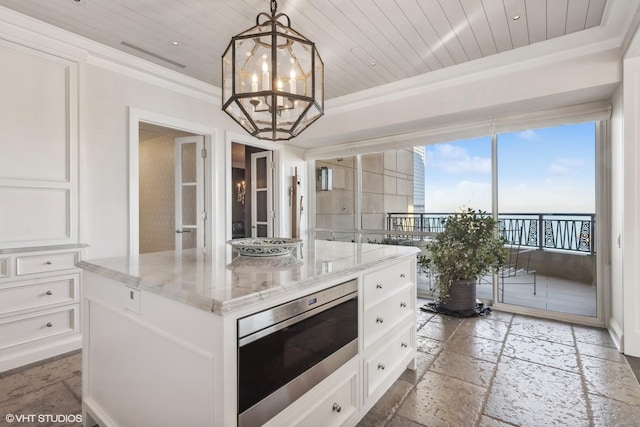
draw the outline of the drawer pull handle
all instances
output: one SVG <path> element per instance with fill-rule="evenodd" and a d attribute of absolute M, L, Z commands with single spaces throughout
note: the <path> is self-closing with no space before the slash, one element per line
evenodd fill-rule
<path fill-rule="evenodd" d="M 49 322 L 45 325 L 50 328 L 51 327 L 54 325 L 50 322 Z"/>
<path fill-rule="evenodd" d="M 405 278 L 407 276 L 403 273 L 401 273 L 400 276 L 401 278 Z"/>
<path fill-rule="evenodd" d="M 54 263 L 52 261 L 48 261 L 44 263 L 47 265 L 51 265 Z"/>
<path fill-rule="evenodd" d="M 385 369 L 385 365 L 383 363 L 379 363 L 378 365 L 378 369 L 380 370 L 384 370 Z"/>
<path fill-rule="evenodd" d="M 336 403 L 334 403 L 332 408 L 333 410 L 334 411 L 338 413 L 341 412 L 341 408 L 342 409 L 340 405 Z"/>
<path fill-rule="evenodd" d="M 53 295 L 53 292 L 49 290 L 49 291 L 46 292 L 46 295 L 50 295 L 49 296 Z"/>
<path fill-rule="evenodd" d="M 404 342 L 402 342 L 401 345 L 402 348 L 407 348 L 408 346 L 408 344 Z"/>
<path fill-rule="evenodd" d="M 404 302 L 401 302 L 400 305 L 401 308 L 406 308 L 407 306 L 408 305 Z"/>
<path fill-rule="evenodd" d="M 376 285 L 377 290 L 378 289 L 382 289 L 382 285 L 379 283 L 377 284 Z"/>
<path fill-rule="evenodd" d="M 385 320 L 381 317 L 377 317 L 376 319 L 376 323 L 381 323 L 381 325 L 384 321 Z"/>

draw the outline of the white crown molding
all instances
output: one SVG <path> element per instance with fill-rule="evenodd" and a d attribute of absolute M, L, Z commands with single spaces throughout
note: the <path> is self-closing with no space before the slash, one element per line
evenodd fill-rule
<path fill-rule="evenodd" d="M 494 55 L 387 84 L 326 101 L 325 114 L 330 115 L 339 114 L 375 104 L 384 103 L 394 100 L 422 95 L 437 90 L 453 87 L 483 79 L 495 77 L 533 68 L 578 58 L 592 54 L 604 52 L 620 48 L 621 40 L 617 39 L 598 40 L 588 44 L 584 44 L 583 37 L 573 37 L 569 36 L 562 37 L 572 40 L 551 40 Z M 565 49 L 558 44 L 571 45 Z"/>
<path fill-rule="evenodd" d="M 80 62 L 84 62 L 141 80 L 221 106 L 221 89 L 213 85 L 201 81 L 102 44 L 93 41 L 73 33 L 0 6 L 0 37 L 16 43 L 27 44 L 34 48 L 47 51 Z"/>
<path fill-rule="evenodd" d="M 430 127 L 424 130 L 403 133 L 348 142 L 335 145 L 307 149 L 304 154 L 304 160 L 313 160 L 357 155 L 409 147 L 416 145 L 426 145 L 446 140 L 461 139 L 489 135 L 493 132 L 510 132 L 543 126 L 577 123 L 588 120 L 605 120 L 611 118 L 611 103 L 607 101 L 597 101 L 588 103 L 525 113 L 501 116 L 479 120 L 462 122 Z"/>
<path fill-rule="evenodd" d="M 326 101 L 325 112 L 327 116 L 340 114 L 367 106 L 418 95 L 492 76 L 497 76 L 534 67 L 614 49 L 625 49 L 629 43 L 640 45 L 630 41 L 638 21 L 638 6 L 630 13 L 628 4 L 614 0 L 609 0 L 603 16 L 603 24 L 597 27 L 457 65 Z M 213 103 L 218 106 L 222 105 L 220 88 L 91 40 L 0 6 L 0 36 L 14 42 L 25 42 L 54 51 L 60 55 L 100 67 Z"/>
<path fill-rule="evenodd" d="M 629 10 L 629 6 L 620 1 L 610 0 L 607 4 L 601 26 L 489 56 L 465 63 L 445 68 L 326 101 L 325 112 L 327 116 L 340 114 L 375 104 L 417 95 L 466 83 L 489 77 L 494 77 L 532 68 L 546 65 L 612 50 L 619 49 L 621 57 L 637 27 L 640 16 L 640 7 L 636 4 L 635 10 Z"/>

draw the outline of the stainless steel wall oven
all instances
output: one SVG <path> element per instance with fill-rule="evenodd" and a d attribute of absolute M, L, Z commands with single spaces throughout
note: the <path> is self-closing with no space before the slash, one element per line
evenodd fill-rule
<path fill-rule="evenodd" d="M 358 348 L 358 307 L 357 280 L 353 280 L 275 307 L 238 320 L 238 425 L 242 427 L 262 425 L 357 354 Z"/>

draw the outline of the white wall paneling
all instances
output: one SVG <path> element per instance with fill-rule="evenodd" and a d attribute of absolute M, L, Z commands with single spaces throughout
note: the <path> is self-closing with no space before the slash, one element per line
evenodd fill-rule
<path fill-rule="evenodd" d="M 78 243 L 77 211 L 78 203 L 78 175 L 77 171 L 78 133 L 78 63 L 38 50 L 0 39 L 0 54 L 3 64 L 0 68 L 0 116 L 2 120 L 0 133 L 0 248 Z"/>

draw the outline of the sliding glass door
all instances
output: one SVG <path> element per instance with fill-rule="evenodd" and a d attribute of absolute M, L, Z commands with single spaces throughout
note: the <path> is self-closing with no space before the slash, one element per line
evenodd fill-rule
<path fill-rule="evenodd" d="M 493 274 L 480 278 L 477 288 L 477 297 L 499 309 L 572 320 L 572 316 L 598 317 L 597 242 L 596 173 L 596 155 L 600 143 L 597 137 L 600 127 L 596 122 L 576 124 L 511 132 L 499 132 L 483 137 L 393 149 L 381 152 L 316 161 L 315 238 L 322 239 L 418 246 L 423 263 L 418 268 L 418 296 L 437 297 L 434 293 L 435 272 L 429 266 L 429 243 L 442 228 L 442 219 L 466 208 L 485 211 L 498 219 L 498 233 L 504 238 L 510 255 L 507 263 Z"/>
<path fill-rule="evenodd" d="M 596 224 L 595 158 L 596 148 L 596 126 L 593 122 L 580 124 L 497 134 L 498 184 L 498 197 L 500 232 L 506 239 L 510 252 L 509 262 L 498 274 L 498 301 L 502 303 L 593 317 L 597 316 L 596 250 L 595 246 Z"/>

